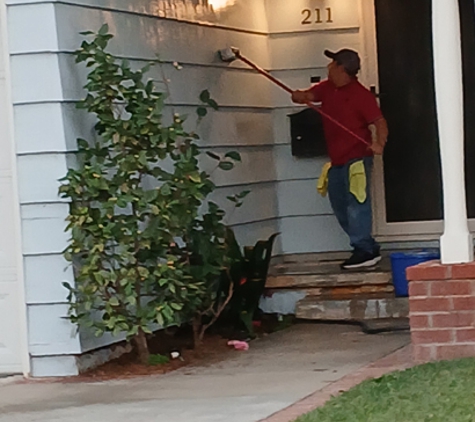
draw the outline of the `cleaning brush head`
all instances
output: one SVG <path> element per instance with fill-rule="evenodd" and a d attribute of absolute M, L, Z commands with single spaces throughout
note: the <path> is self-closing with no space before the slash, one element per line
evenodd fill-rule
<path fill-rule="evenodd" d="M 223 62 L 231 62 L 237 59 L 239 54 L 239 49 L 234 47 L 230 47 L 218 51 L 218 53 L 220 57 Z"/>

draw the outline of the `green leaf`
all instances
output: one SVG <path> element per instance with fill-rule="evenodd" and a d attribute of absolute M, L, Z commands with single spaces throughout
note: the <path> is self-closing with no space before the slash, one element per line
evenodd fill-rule
<path fill-rule="evenodd" d="M 248 196 L 251 192 L 250 190 L 246 190 L 244 191 L 243 191 L 237 195 L 236 195 L 238 199 L 243 199 Z"/>
<path fill-rule="evenodd" d="M 154 64 L 155 63 L 149 63 L 141 68 L 141 72 L 144 73 L 144 74 L 149 72 L 151 68 Z"/>
<path fill-rule="evenodd" d="M 234 151 L 232 151 L 225 154 L 226 159 L 227 158 L 229 158 L 235 161 L 241 162 L 241 156 L 238 152 Z"/>
<path fill-rule="evenodd" d="M 195 183 L 200 183 L 202 182 L 201 177 L 200 175 L 196 173 L 197 174 L 193 174 L 189 175 L 189 179 Z"/>
<path fill-rule="evenodd" d="M 171 359 L 166 356 L 158 354 L 154 355 L 150 355 L 149 358 L 148 364 L 151 366 L 156 366 L 163 365 L 169 363 L 170 360 Z"/>
<path fill-rule="evenodd" d="M 199 97 L 202 102 L 207 103 L 209 102 L 211 98 L 210 93 L 208 90 L 204 90 L 200 93 L 200 97 Z"/>
<path fill-rule="evenodd" d="M 71 287 L 70 283 L 66 282 L 62 282 L 63 287 L 64 287 L 70 291 L 73 290 L 72 285 Z"/>
<path fill-rule="evenodd" d="M 109 30 L 109 25 L 107 24 L 103 24 L 99 30 L 98 33 L 100 35 L 104 35 L 108 34 Z"/>
<path fill-rule="evenodd" d="M 219 105 L 218 104 L 215 100 L 211 99 L 206 103 L 215 110 L 218 110 L 219 109 Z"/>
<path fill-rule="evenodd" d="M 113 297 L 109 299 L 109 303 L 110 305 L 116 307 L 114 306 L 119 306 L 119 301 L 117 297 Z"/>
<path fill-rule="evenodd" d="M 89 145 L 87 141 L 79 138 L 80 139 L 77 139 L 78 148 L 82 150 L 87 149 L 89 149 Z"/>
<path fill-rule="evenodd" d="M 226 171 L 232 170 L 234 168 L 234 164 L 231 162 L 225 161 L 221 161 L 219 164 L 219 168 Z"/>
<path fill-rule="evenodd" d="M 171 189 L 169 185 L 168 184 L 164 184 L 160 189 L 161 194 L 165 196 L 169 196 L 171 193 Z"/>
<path fill-rule="evenodd" d="M 208 112 L 206 108 L 204 107 L 198 107 L 196 111 L 199 117 L 204 117 L 206 116 Z"/>

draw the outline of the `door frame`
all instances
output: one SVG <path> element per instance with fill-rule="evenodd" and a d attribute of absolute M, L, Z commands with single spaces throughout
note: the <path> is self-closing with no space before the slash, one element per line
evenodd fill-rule
<path fill-rule="evenodd" d="M 18 319 L 20 359 L 21 371 L 25 377 L 29 376 L 31 370 L 28 343 L 28 326 L 23 257 L 21 231 L 21 212 L 18 186 L 16 149 L 14 131 L 14 123 L 13 104 L 11 86 L 11 74 L 9 48 L 8 31 L 7 4 L 5 0 L 0 0 L 0 105 L 0 118 L 2 122 L 3 130 L 3 134 L 2 139 L 4 143 L 3 151 L 8 153 L 9 157 L 9 171 L 11 179 L 12 204 L 7 205 L 13 217 L 14 242 L 15 246 L 14 250 L 16 273 L 16 290 L 15 294 L 17 298 L 16 313 L 11 317 Z"/>
<path fill-rule="evenodd" d="M 443 232 L 443 220 L 431 221 L 388 223 L 387 220 L 384 175 L 384 167 L 382 157 L 375 157 L 374 166 L 372 187 L 373 207 L 373 230 L 376 237 L 381 241 L 437 240 Z M 377 50 L 375 0 L 359 0 L 360 12 L 360 47 L 362 62 L 361 80 L 367 86 L 375 86 L 379 90 Z M 471 231 L 475 231 L 475 220 L 469 222 Z"/>

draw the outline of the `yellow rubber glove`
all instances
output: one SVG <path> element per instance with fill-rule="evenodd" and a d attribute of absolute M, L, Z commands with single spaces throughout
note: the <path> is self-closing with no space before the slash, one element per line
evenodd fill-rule
<path fill-rule="evenodd" d="M 331 163 L 330 162 L 326 163 L 325 163 L 322 169 L 321 174 L 318 180 L 317 185 L 317 190 L 324 198 L 327 194 L 328 190 L 328 174 L 331 167 Z"/>

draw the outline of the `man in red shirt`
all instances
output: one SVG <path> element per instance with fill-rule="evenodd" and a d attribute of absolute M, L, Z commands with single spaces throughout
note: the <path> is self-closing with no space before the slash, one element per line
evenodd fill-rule
<path fill-rule="evenodd" d="M 350 238 L 351 245 L 354 250 L 352 256 L 342 264 L 342 268 L 348 269 L 375 266 L 381 259 L 379 246 L 372 236 L 372 211 L 370 193 L 370 180 L 374 154 L 382 154 L 386 143 L 388 132 L 387 125 L 374 95 L 358 81 L 357 76 L 360 69 L 360 59 L 357 52 L 346 48 L 335 53 L 327 50 L 323 53 L 333 61 L 328 66 L 328 79 L 306 90 L 293 91 L 292 100 L 297 103 L 321 102 L 321 111 L 333 118 L 322 117 L 327 146 L 332 165 L 328 175 L 328 193 L 333 210 L 341 226 Z M 357 178 L 360 190 L 363 176 L 363 195 L 356 194 L 352 184 Z M 373 138 L 370 126 L 375 127 L 375 137 Z M 340 126 L 333 119 L 350 131 L 345 130 Z M 357 175 L 359 168 L 361 174 Z"/>

